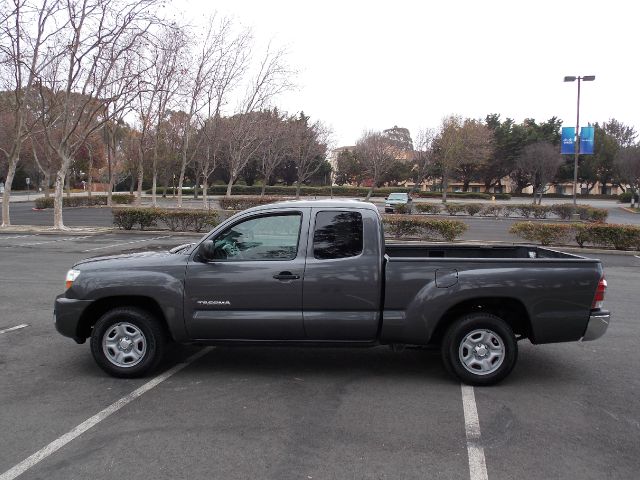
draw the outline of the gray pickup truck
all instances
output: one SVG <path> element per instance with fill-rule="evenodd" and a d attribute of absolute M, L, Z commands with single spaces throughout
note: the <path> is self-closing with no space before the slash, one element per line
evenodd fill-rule
<path fill-rule="evenodd" d="M 385 244 L 381 216 L 373 204 L 354 201 L 290 201 L 255 207 L 232 216 L 194 244 L 179 246 L 168 252 L 145 252 L 87 259 L 76 264 L 67 274 L 66 292 L 55 299 L 55 324 L 58 331 L 82 344 L 89 337 L 91 350 L 98 365 L 113 376 L 132 377 L 146 374 L 158 364 L 169 340 L 195 344 L 289 344 L 316 346 L 440 345 L 445 368 L 466 383 L 478 385 L 494 384 L 509 374 L 517 360 L 517 341 L 527 338 L 534 344 L 597 339 L 607 330 L 610 314 L 602 308 L 606 283 L 600 261 L 533 246 L 488 246 L 432 244 Z"/>

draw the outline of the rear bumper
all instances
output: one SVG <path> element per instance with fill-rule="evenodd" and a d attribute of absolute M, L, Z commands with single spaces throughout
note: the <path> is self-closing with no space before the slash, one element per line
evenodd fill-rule
<path fill-rule="evenodd" d="M 78 338 L 78 323 L 84 311 L 92 302 L 91 300 L 82 300 L 65 298 L 64 294 L 56 297 L 54 311 L 54 321 L 56 329 L 59 333 L 80 342 L 84 341 L 84 338 Z"/>
<path fill-rule="evenodd" d="M 609 325 L 610 319 L 610 312 L 606 311 L 598 311 L 596 312 L 592 312 L 589 319 L 586 330 L 582 339 L 582 341 L 589 341 L 597 339 L 604 335 Z"/>

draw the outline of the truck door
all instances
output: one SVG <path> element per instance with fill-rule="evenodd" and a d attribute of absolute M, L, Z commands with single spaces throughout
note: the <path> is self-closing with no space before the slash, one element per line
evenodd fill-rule
<path fill-rule="evenodd" d="M 188 264 L 185 285 L 185 322 L 189 336 L 194 339 L 206 339 L 289 340 L 305 338 L 302 315 L 302 290 L 309 209 L 282 210 L 258 213 L 242 218 L 221 232 L 214 234 L 214 259 L 209 261 L 198 260 L 197 256 Z"/>
<path fill-rule="evenodd" d="M 353 209 L 323 209 L 313 208 L 311 214 L 311 225 L 307 250 L 307 260 L 304 279 L 303 312 L 305 331 L 308 339 L 321 340 L 370 341 L 376 338 L 379 321 L 381 290 L 381 266 L 382 256 L 380 242 L 379 222 L 373 211 Z"/>

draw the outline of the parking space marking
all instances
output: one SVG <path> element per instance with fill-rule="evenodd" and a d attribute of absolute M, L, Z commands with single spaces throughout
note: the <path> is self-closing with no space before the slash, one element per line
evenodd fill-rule
<path fill-rule="evenodd" d="M 27 327 L 28 327 L 28 324 L 21 324 L 16 326 L 0 330 L 0 334 L 2 334 L 17 330 Z"/>
<path fill-rule="evenodd" d="M 480 441 L 481 435 L 476 403 L 473 387 L 461 384 L 462 395 L 462 399 L 464 414 L 468 456 L 470 480 L 488 480 L 484 451 Z"/>
<path fill-rule="evenodd" d="M 5 235 L 0 236 L 0 240 L 10 239 L 23 238 L 30 237 L 34 237 L 39 236 L 36 234 L 27 234 L 23 235 L 13 235 L 3 236 Z"/>
<path fill-rule="evenodd" d="M 200 351 L 163 373 L 157 376 L 137 389 L 113 403 L 95 415 L 91 417 L 13 467 L 0 475 L 0 480 L 12 480 L 25 472 L 70 442 L 131 402 L 169 378 L 211 351 L 214 347 L 205 347 Z"/>
<path fill-rule="evenodd" d="M 91 252 L 99 250 L 113 248 L 126 245 L 140 243 L 155 240 L 167 238 L 171 238 L 173 235 L 165 235 L 167 236 L 152 237 L 154 238 L 132 241 L 123 243 L 115 244 L 84 250 L 83 249 L 83 253 Z"/>
<path fill-rule="evenodd" d="M 55 240 L 51 240 L 35 242 L 23 243 L 19 243 L 8 245 L 2 245 L 1 249 L 2 248 L 27 247 L 35 246 L 54 243 L 73 241 L 90 238 L 94 235 L 88 235 L 84 236 L 75 236 L 60 238 Z"/>

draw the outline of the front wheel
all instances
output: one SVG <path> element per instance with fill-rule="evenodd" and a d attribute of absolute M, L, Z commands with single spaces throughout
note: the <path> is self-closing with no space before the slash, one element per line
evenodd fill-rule
<path fill-rule="evenodd" d="M 465 383 L 472 385 L 492 385 L 502 380 L 511 372 L 517 360 L 517 344 L 513 331 L 505 321 L 494 315 L 486 313 L 473 313 L 462 316 L 447 330 L 442 343 L 442 358 L 446 369 Z"/>
<path fill-rule="evenodd" d="M 163 356 L 166 340 L 165 333 L 157 320 L 146 311 L 131 307 L 119 307 L 106 312 L 96 323 L 92 331 L 90 346 L 94 359 L 101 368 L 112 376 L 124 378 L 131 378 L 143 376 L 155 368 Z"/>

